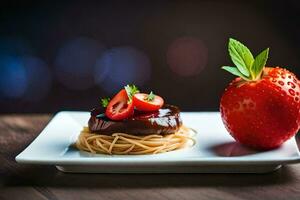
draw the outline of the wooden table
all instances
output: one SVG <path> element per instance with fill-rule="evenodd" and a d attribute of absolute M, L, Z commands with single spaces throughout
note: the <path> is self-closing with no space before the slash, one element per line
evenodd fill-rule
<path fill-rule="evenodd" d="M 39 199 L 90 199 L 142 199 L 146 200 L 155 199 L 196 199 L 194 200 L 206 199 L 300 199 L 300 165 L 297 164 L 284 167 L 275 172 L 267 174 L 67 174 L 60 172 L 53 166 L 31 165 L 18 164 L 14 161 L 15 156 L 23 150 L 38 134 L 50 120 L 51 115 L 6 115 L 0 117 L 0 199 L 28 199 L 32 200 Z M 298 133 L 298 146 L 300 146 L 300 137 Z"/>

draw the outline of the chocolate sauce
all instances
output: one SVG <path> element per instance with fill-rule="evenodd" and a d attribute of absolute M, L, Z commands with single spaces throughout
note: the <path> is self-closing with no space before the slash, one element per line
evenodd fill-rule
<path fill-rule="evenodd" d="M 100 108 L 91 110 L 91 116 L 88 123 L 89 128 L 91 132 L 101 134 L 110 135 L 114 133 L 118 132 L 136 135 L 167 134 L 175 133 L 179 128 L 182 124 L 180 116 L 180 111 L 178 107 L 170 105 L 165 105 L 157 111 L 153 112 L 143 112 L 135 111 L 133 116 L 127 119 L 120 121 L 115 121 L 111 120 L 104 115 L 104 109 Z"/>

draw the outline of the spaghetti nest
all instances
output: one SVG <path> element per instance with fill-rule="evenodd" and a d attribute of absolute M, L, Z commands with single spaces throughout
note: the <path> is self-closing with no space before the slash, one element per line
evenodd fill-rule
<path fill-rule="evenodd" d="M 192 137 L 191 132 L 196 132 L 191 129 L 184 126 L 182 126 L 177 133 L 166 135 L 151 134 L 153 135 L 141 136 L 131 135 L 123 133 L 115 133 L 110 136 L 108 135 L 95 134 L 90 132 L 88 127 L 84 127 L 79 136 L 75 144 L 78 149 L 81 150 L 93 153 L 114 154 L 153 154 L 166 152 L 171 151 L 182 148 L 186 146 L 195 144 L 195 139 Z"/>

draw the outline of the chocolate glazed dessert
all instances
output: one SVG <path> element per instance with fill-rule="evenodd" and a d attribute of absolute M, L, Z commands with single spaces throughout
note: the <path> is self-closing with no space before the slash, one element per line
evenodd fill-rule
<path fill-rule="evenodd" d="M 111 120 L 104 115 L 104 110 L 100 108 L 91 110 L 91 116 L 88 123 L 89 128 L 91 132 L 101 134 L 110 135 L 114 133 L 125 133 L 135 135 L 144 135 L 159 134 L 163 135 L 170 134 L 177 132 L 182 124 L 182 121 L 180 117 L 180 111 L 178 107 L 171 105 L 165 105 L 157 111 L 147 113 L 143 112 L 135 111 L 134 115 L 127 119 L 120 121 L 115 121 Z"/>

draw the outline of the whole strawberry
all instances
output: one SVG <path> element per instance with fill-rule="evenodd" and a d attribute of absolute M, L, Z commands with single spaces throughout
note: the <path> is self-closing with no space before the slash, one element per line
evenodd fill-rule
<path fill-rule="evenodd" d="M 296 134 L 300 127 L 300 82 L 294 74 L 285 69 L 277 67 L 275 68 L 265 67 L 268 56 L 269 49 L 262 51 L 255 59 L 249 49 L 241 43 L 234 39 L 230 39 L 228 49 L 231 58 L 236 67 L 222 66 L 223 69 L 239 77 L 234 79 L 226 89 L 221 99 L 220 106 L 220 110 L 223 122 L 226 128 L 235 140 L 245 145 L 256 149 L 263 150 L 272 149 L 278 147 L 287 140 Z"/>

